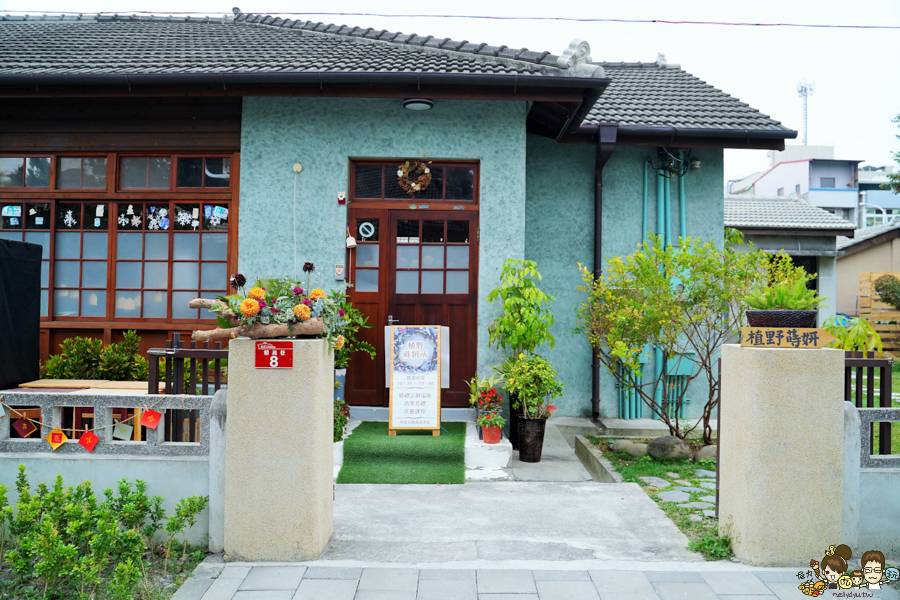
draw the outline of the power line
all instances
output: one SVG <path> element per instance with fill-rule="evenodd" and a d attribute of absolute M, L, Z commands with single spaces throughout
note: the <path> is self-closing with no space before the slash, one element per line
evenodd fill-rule
<path fill-rule="evenodd" d="M 394 14 L 363 12 L 289 12 L 278 11 L 271 13 L 251 13 L 262 15 L 272 15 L 347 17 L 415 18 L 465 19 L 488 20 L 582 22 L 641 24 L 700 25 L 743 27 L 759 27 L 772 28 L 777 27 L 839 29 L 893 30 L 900 29 L 900 25 L 863 25 L 763 22 L 694 21 L 690 20 L 598 18 L 519 16 L 460 15 L 444 14 Z M 9 11 L 0 11 L 7 14 L 21 14 L 37 16 L 36 14 L 75 15 L 86 15 L 87 13 L 71 11 L 54 11 L 50 14 L 39 11 Z M 104 11 L 90 14 L 100 15 L 116 15 L 135 14 L 147 15 L 162 14 L 150 11 Z M 165 15 L 209 15 L 209 12 L 166 12 Z"/>

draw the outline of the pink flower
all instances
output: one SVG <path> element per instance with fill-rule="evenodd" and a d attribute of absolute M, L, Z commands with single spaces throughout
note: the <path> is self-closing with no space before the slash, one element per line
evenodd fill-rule
<path fill-rule="evenodd" d="M 307 298 L 302 301 L 302 304 L 304 304 L 309 307 L 313 306 L 312 305 L 312 302 Z"/>
<path fill-rule="evenodd" d="M 345 310 L 343 309 L 339 309 L 338 313 L 342 318 L 345 314 Z"/>
<path fill-rule="evenodd" d="M 304 291 L 301 287 L 294 287 L 292 290 L 293 294 L 296 295 L 302 295 Z"/>
<path fill-rule="evenodd" d="M 553 412 L 558 410 L 558 408 L 554 405 L 548 405 L 547 407 L 547 411 L 549 412 Z"/>
<path fill-rule="evenodd" d="M 261 308 L 267 307 L 267 305 L 265 301 L 260 299 L 259 304 Z"/>

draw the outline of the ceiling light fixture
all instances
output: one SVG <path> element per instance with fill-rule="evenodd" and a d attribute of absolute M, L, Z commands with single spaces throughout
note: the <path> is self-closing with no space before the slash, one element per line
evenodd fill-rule
<path fill-rule="evenodd" d="M 409 110 L 420 111 L 428 110 L 432 108 L 434 104 L 433 100 L 420 98 L 413 98 L 411 99 L 405 99 L 403 102 L 403 107 Z"/>

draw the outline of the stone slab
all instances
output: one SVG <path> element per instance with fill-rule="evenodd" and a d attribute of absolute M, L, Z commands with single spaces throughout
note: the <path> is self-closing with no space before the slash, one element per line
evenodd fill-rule
<path fill-rule="evenodd" d="M 661 488 L 665 488 L 670 487 L 671 483 L 664 479 L 659 477 L 651 476 L 641 476 L 637 478 L 646 484 L 652 487 Z"/>
<path fill-rule="evenodd" d="M 612 465 L 603 455 L 599 448 L 598 448 L 583 436 L 579 435 L 575 437 L 575 453 L 594 481 L 604 483 L 621 483 L 623 480 L 621 474 L 616 471 Z"/>
<path fill-rule="evenodd" d="M 252 568 L 250 572 L 242 582 L 240 586 L 240 591 L 251 590 L 295 590 L 299 585 L 306 570 L 304 566 L 258 566 Z"/>
<path fill-rule="evenodd" d="M 415 569 L 403 568 L 364 568 L 359 584 L 359 590 L 411 591 L 416 592 L 418 581 L 418 571 Z"/>
<path fill-rule="evenodd" d="M 547 581 L 591 581 L 590 574 L 585 570 L 533 570 L 533 576 L 536 582 Z"/>
<path fill-rule="evenodd" d="M 677 505 L 683 508 L 698 509 L 713 509 L 716 505 L 705 502 L 690 502 L 686 503 Z"/>
<path fill-rule="evenodd" d="M 662 582 L 658 583 L 653 583 L 660 600 L 718 600 L 718 596 L 713 591 L 705 582 L 701 583 L 691 582 Z"/>
<path fill-rule="evenodd" d="M 596 588 L 604 600 L 611 595 L 655 595 L 655 590 L 645 574 L 641 572 L 604 570 L 591 570 L 589 573 Z"/>
<path fill-rule="evenodd" d="M 657 497 L 666 502 L 685 502 L 690 500 L 690 496 L 688 493 L 681 491 L 673 491 L 660 492 Z"/>
<path fill-rule="evenodd" d="M 707 482 L 703 481 L 705 482 L 699 482 L 699 485 L 704 488 L 709 489 L 716 489 L 716 485 L 715 482 Z"/>
<path fill-rule="evenodd" d="M 661 421 L 653 419 L 630 419 L 600 418 L 599 422 L 600 436 L 606 437 L 639 438 L 656 438 L 670 435 L 668 427 Z M 681 421 L 685 428 L 695 425 L 699 419 L 689 419 Z M 716 420 L 711 420 L 712 431 L 715 431 L 717 426 Z"/>
<path fill-rule="evenodd" d="M 294 593 L 295 592 L 282 590 L 277 591 L 267 590 L 261 590 L 257 591 L 239 591 L 233 596 L 232 600 L 292 600 Z"/>
<path fill-rule="evenodd" d="M 322 579 L 359 580 L 362 575 L 362 568 L 317 567 L 309 567 L 302 578 L 307 579 Z"/>
<path fill-rule="evenodd" d="M 475 422 L 467 422 L 465 442 L 465 469 L 498 468 L 505 468 L 510 466 L 513 453 L 512 444 L 507 438 L 502 436 L 499 442 L 495 444 L 487 444 L 478 438 Z"/>
<path fill-rule="evenodd" d="M 645 571 L 644 574 L 651 583 L 673 582 L 686 583 L 703 583 L 704 581 L 699 572 L 691 571 Z"/>
<path fill-rule="evenodd" d="M 708 493 L 706 489 L 694 487 L 684 486 L 677 486 L 673 489 L 680 491 L 691 493 L 704 493 L 702 494 Z"/>
<path fill-rule="evenodd" d="M 419 581 L 430 580 L 470 580 L 475 581 L 476 577 L 476 573 L 475 569 L 423 569 L 419 571 Z"/>
<path fill-rule="evenodd" d="M 704 477 L 715 478 L 716 476 L 716 471 L 711 471 L 704 469 L 696 469 L 695 472 L 698 477 Z"/>
<path fill-rule="evenodd" d="M 239 588 L 242 582 L 240 579 L 235 579 L 221 578 L 213 580 L 212 584 L 202 597 L 202 600 L 231 600 Z"/>
<path fill-rule="evenodd" d="M 707 495 L 708 496 L 703 496 L 698 499 L 701 502 L 707 502 L 715 504 L 716 500 L 715 496 Z"/>
<path fill-rule="evenodd" d="M 206 592 L 212 584 L 214 580 L 207 578 L 190 577 L 186 580 L 173 596 L 171 600 L 199 600 Z"/>
<path fill-rule="evenodd" d="M 353 600 L 357 592 L 358 581 L 346 579 L 304 579 L 293 596 L 292 600 Z"/>
<path fill-rule="evenodd" d="M 474 578 L 470 580 L 420 580 L 418 585 L 417 600 L 477 600 L 476 581 Z"/>
<path fill-rule="evenodd" d="M 538 581 L 536 583 L 541 600 L 601 600 L 599 595 L 591 581 Z"/>
<path fill-rule="evenodd" d="M 478 569 L 477 574 L 477 590 L 479 594 L 502 593 L 523 594 L 536 593 L 537 589 L 531 571 L 522 569 Z"/>
<path fill-rule="evenodd" d="M 525 463 L 518 460 L 518 452 L 514 455 L 510 465 L 514 476 L 517 481 L 542 481 L 569 482 L 592 481 L 591 476 L 576 455 L 574 449 L 568 445 L 563 435 L 555 425 L 552 417 L 546 425 L 541 461 L 537 463 Z"/>
<path fill-rule="evenodd" d="M 768 587 L 752 573 L 748 572 L 704 572 L 700 574 L 704 580 L 716 594 L 725 595 L 733 595 L 737 594 L 750 595 L 763 595 L 772 594 Z"/>
<path fill-rule="evenodd" d="M 359 590 L 353 600 L 416 600 L 416 591 L 385 590 Z"/>

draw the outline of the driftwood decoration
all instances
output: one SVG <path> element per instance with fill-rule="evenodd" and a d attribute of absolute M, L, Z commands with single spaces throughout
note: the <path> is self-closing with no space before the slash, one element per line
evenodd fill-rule
<path fill-rule="evenodd" d="M 309 320 L 291 325 L 285 324 L 264 324 L 256 323 L 251 326 L 238 326 L 231 328 L 218 328 L 210 330 L 198 330 L 193 332 L 192 339 L 202 342 L 219 339 L 232 339 L 238 337 L 248 337 L 252 339 L 274 338 L 298 335 L 319 335 L 324 334 L 324 324 L 321 318 L 311 318 Z M 189 307 L 211 309 L 224 303 L 218 300 L 196 298 L 189 301 Z M 231 311 L 227 310 L 222 313 L 223 317 L 237 323 L 238 319 Z"/>

